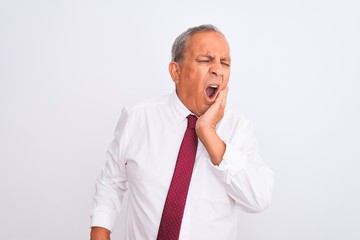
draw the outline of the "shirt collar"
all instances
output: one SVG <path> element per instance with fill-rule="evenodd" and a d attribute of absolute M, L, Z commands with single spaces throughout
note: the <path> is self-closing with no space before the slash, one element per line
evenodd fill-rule
<path fill-rule="evenodd" d="M 181 122 L 185 120 L 189 114 L 191 114 L 195 115 L 183 104 L 179 98 L 176 93 L 176 91 L 174 91 L 171 95 L 171 99 L 170 101 L 172 110 L 174 115 L 177 122 Z"/>

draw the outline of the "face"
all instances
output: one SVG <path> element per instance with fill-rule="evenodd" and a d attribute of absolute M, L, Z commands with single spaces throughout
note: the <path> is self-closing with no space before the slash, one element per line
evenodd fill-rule
<path fill-rule="evenodd" d="M 205 113 L 210 106 L 214 103 L 218 95 L 219 91 L 227 87 L 230 75 L 230 52 L 228 44 L 225 38 L 220 34 L 216 32 L 201 32 L 193 35 L 189 41 L 185 51 L 184 60 L 182 64 L 171 62 L 169 68 L 173 81 L 175 82 L 177 95 L 184 105 L 192 112 L 198 116 L 200 116 Z"/>

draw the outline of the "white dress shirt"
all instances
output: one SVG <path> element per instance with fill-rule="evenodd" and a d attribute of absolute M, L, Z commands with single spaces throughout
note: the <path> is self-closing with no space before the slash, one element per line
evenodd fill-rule
<path fill-rule="evenodd" d="M 137 103 L 124 108 L 115 131 L 115 137 L 107 152 L 108 159 L 97 181 L 92 214 L 92 226 L 99 226 L 112 230 L 120 212 L 120 228 L 121 240 L 152 240 L 156 239 L 163 208 L 172 177 L 180 145 L 187 126 L 187 116 L 192 113 L 182 104 L 175 92 L 166 96 Z M 233 111 L 227 108 L 223 118 L 216 128 L 217 133 L 227 146 L 222 162 L 218 167 L 213 165 L 204 146 L 199 142 L 180 233 L 180 239 L 199 240 L 237 239 L 238 232 L 241 228 L 237 221 L 238 208 L 248 212 L 258 212 L 268 207 L 271 199 L 274 175 L 270 168 L 263 162 L 260 156 L 256 140 L 253 135 L 251 124 L 246 120 Z"/>

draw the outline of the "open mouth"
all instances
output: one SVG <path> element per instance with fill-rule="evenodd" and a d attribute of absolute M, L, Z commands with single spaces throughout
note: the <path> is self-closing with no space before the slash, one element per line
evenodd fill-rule
<path fill-rule="evenodd" d="M 219 85 L 211 85 L 207 87 L 205 91 L 207 96 L 210 98 L 213 98 L 216 94 L 219 88 Z"/>

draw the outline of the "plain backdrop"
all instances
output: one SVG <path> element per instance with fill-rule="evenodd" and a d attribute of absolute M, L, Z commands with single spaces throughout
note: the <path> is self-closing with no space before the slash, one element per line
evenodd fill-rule
<path fill-rule="evenodd" d="M 259 214 L 242 213 L 240 217 L 241 239 L 248 240 L 344 240 L 360 239 L 359 222 L 360 204 L 360 126 L 360 2 L 355 0 L 317 0 L 291 1 L 287 0 L 217 1 L 179 1 L 51 0 L 0 0 L 0 239 L 15 240 L 37 240 L 88 239 L 94 184 L 105 161 L 105 152 L 112 138 L 114 129 L 122 107 L 136 100 L 172 92 L 174 87 L 167 70 L 172 42 L 176 36 L 189 27 L 210 22 L 222 30 L 230 43 L 233 62 L 228 103 L 253 122 L 263 157 L 276 173 L 276 181 L 271 208 Z M 119 234 L 115 229 L 113 239 Z"/>

